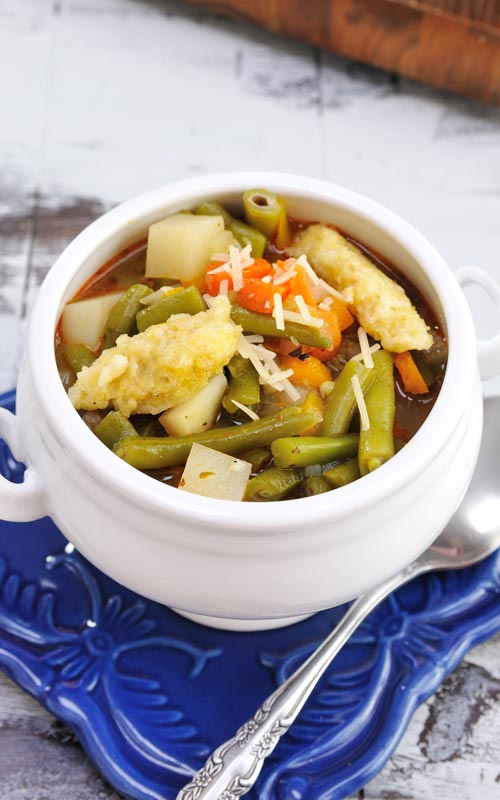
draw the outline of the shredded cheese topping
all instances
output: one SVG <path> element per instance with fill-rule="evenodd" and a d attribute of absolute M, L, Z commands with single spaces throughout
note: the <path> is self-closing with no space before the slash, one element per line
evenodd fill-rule
<path fill-rule="evenodd" d="M 314 285 L 319 285 L 321 281 L 319 277 L 309 263 L 306 255 L 302 254 L 296 261 L 296 263 L 304 268 L 308 276 Z"/>
<path fill-rule="evenodd" d="M 367 334 L 364 328 L 360 326 L 357 331 L 358 338 L 360 346 L 361 352 L 360 354 L 365 366 L 370 369 L 374 368 L 374 364 L 370 347 Z"/>
<path fill-rule="evenodd" d="M 369 349 L 371 354 L 381 349 L 381 345 L 378 343 L 376 343 L 369 347 Z M 364 357 L 362 352 L 359 353 L 354 356 L 349 360 L 356 361 L 360 361 L 364 360 Z"/>
<path fill-rule="evenodd" d="M 360 416 L 361 428 L 364 432 L 370 429 L 370 422 L 361 386 L 357 374 L 351 377 L 351 382 L 358 407 Z"/>
<path fill-rule="evenodd" d="M 259 419 L 259 415 L 252 410 L 252 409 L 236 400 L 232 400 L 232 403 L 243 412 L 250 417 L 254 421 Z"/>
<path fill-rule="evenodd" d="M 275 391 L 284 391 L 291 400 L 295 401 L 300 398 L 300 394 L 290 382 L 288 379 L 293 374 L 293 370 L 282 371 L 275 361 L 276 354 L 264 347 L 259 343 L 256 344 L 249 340 L 256 338 L 240 335 L 237 346 L 237 350 L 241 356 L 250 360 L 259 375 L 259 382 Z"/>
<path fill-rule="evenodd" d="M 299 312 L 303 318 L 305 323 L 310 322 L 312 316 L 306 303 L 302 295 L 298 294 L 300 295 L 295 295 L 295 302 L 299 310 Z"/>
<path fill-rule="evenodd" d="M 305 326 L 319 329 L 323 326 L 324 322 L 323 320 L 316 317 L 311 317 L 310 319 L 306 319 L 301 313 L 294 312 L 286 310 L 282 311 L 284 321 L 295 322 Z M 280 301 L 281 303 L 281 296 Z"/>
<path fill-rule="evenodd" d="M 276 323 L 277 330 L 285 330 L 285 318 L 283 309 L 282 298 L 279 293 L 274 293 L 273 298 L 273 308 L 272 315 Z"/>

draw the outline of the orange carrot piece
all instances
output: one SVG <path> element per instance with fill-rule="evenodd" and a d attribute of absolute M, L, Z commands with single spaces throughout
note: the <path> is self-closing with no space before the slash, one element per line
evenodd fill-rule
<path fill-rule="evenodd" d="M 342 340 L 342 336 L 338 318 L 335 312 L 330 309 L 326 310 L 318 307 L 314 312 L 314 315 L 323 318 L 326 322 L 331 332 L 332 346 L 329 350 L 323 350 L 319 348 L 313 348 L 307 350 L 313 356 L 321 361 L 326 361 L 334 355 L 338 349 Z"/>
<path fill-rule="evenodd" d="M 233 290 L 232 275 L 226 271 L 211 273 L 210 270 L 222 265 L 225 262 L 214 262 L 209 265 L 205 279 L 205 289 L 210 295 L 215 296 L 220 294 L 221 285 L 224 281 L 228 281 L 228 290 Z M 254 259 L 253 264 L 243 269 L 243 280 L 257 278 L 261 278 L 272 273 L 272 268 L 270 262 L 262 258 Z"/>
<path fill-rule="evenodd" d="M 245 280 L 243 287 L 237 293 L 237 303 L 245 308 L 259 313 L 272 314 L 274 303 L 274 294 L 279 294 L 284 298 L 288 294 L 289 290 L 288 284 L 275 286 L 271 283 L 263 283 L 261 279 L 252 279 Z"/>
<path fill-rule="evenodd" d="M 332 376 L 328 367 L 315 357 L 310 355 L 303 360 L 294 356 L 286 355 L 279 358 L 279 365 L 282 370 L 293 369 L 294 375 L 288 379 L 295 384 L 303 384 L 312 388 L 318 388 L 326 381 L 332 380 Z"/>
<path fill-rule="evenodd" d="M 424 394 L 429 391 L 428 387 L 419 370 L 414 360 L 410 351 L 393 354 L 393 360 L 402 380 L 405 391 L 411 394 Z"/>
<path fill-rule="evenodd" d="M 336 314 L 341 332 L 348 328 L 354 321 L 354 317 L 349 310 L 346 303 L 344 303 L 341 299 L 331 296 L 332 301 L 329 305 L 329 309 Z"/>
<path fill-rule="evenodd" d="M 296 274 L 290 280 L 290 293 L 293 295 L 301 295 L 304 299 L 305 303 L 309 306 L 316 308 L 317 304 L 312 293 L 310 281 L 306 272 L 306 271 L 302 265 L 299 264 L 295 266 Z"/>

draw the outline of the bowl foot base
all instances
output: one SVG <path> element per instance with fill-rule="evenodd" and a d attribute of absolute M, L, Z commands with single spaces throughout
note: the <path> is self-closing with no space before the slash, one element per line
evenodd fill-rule
<path fill-rule="evenodd" d="M 183 617 L 202 625 L 218 629 L 242 632 L 249 632 L 274 629 L 291 625 L 300 622 L 309 618 L 312 614 L 281 618 L 261 619 L 236 619 L 208 616 L 172 608 L 171 610 Z"/>

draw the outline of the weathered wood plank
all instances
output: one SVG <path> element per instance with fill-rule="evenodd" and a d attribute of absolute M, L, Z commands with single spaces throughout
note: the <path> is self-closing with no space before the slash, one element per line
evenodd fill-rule
<path fill-rule="evenodd" d="M 314 3 L 295 0 L 285 3 L 275 0 L 187 0 L 195 5 L 232 17 L 258 23 L 274 31 L 278 31 L 332 51 L 460 94 L 500 105 L 500 2 L 492 0 L 486 6 L 482 1 L 473 3 L 459 0 L 318 0 Z"/>

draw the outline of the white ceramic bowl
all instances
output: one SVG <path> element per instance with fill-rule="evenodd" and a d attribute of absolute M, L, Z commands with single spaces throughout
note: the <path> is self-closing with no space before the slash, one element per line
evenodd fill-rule
<path fill-rule="evenodd" d="M 4 519 L 29 520 L 48 514 L 80 552 L 105 573 L 142 594 L 215 625 L 237 629 L 268 628 L 351 599 L 390 576 L 425 550 L 450 518 L 472 477 L 482 430 L 482 402 L 475 335 L 470 312 L 456 278 L 432 246 L 404 220 L 382 206 L 342 188 L 306 178 L 270 173 L 235 173 L 201 177 L 166 186 L 122 204 L 93 223 L 72 242 L 49 271 L 32 312 L 18 388 L 17 418 L 4 411 L 0 417 L 0 433 L 9 441 L 17 457 L 29 465 L 23 485 L 0 482 L 0 509 Z M 262 185 L 285 196 L 290 214 L 297 219 L 330 221 L 387 258 L 407 274 L 434 309 L 449 339 L 449 361 L 442 389 L 430 416 L 409 444 L 387 464 L 353 484 L 324 495 L 265 504 L 244 504 L 187 494 L 149 478 L 119 459 L 90 432 L 68 400 L 58 375 L 54 354 L 54 332 L 62 307 L 106 260 L 145 235 L 148 225 L 166 215 L 213 198 L 237 208 L 243 189 Z M 500 342 L 496 339 L 481 346 L 483 375 L 500 372 Z M 468 269 L 462 279 L 488 285 L 488 275 Z"/>

